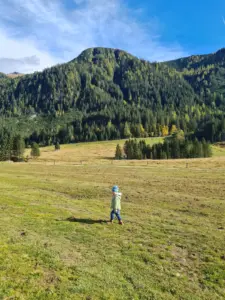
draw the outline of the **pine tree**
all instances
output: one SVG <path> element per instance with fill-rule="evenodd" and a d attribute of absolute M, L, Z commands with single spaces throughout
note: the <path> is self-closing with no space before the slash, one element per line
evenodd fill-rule
<path fill-rule="evenodd" d="M 133 151 L 132 141 L 130 140 L 128 141 L 126 141 L 124 145 L 124 152 L 126 156 L 127 159 L 132 159 L 132 155 Z"/>
<path fill-rule="evenodd" d="M 152 159 L 152 150 L 150 145 L 147 145 L 146 148 L 146 158 L 148 159 Z"/>
<path fill-rule="evenodd" d="M 157 159 L 157 150 L 156 145 L 153 145 L 152 150 L 152 158 L 153 160 Z"/>
<path fill-rule="evenodd" d="M 170 130 L 170 135 L 171 135 L 177 131 L 177 129 L 176 125 L 173 124 Z"/>
<path fill-rule="evenodd" d="M 193 143 L 193 157 L 196 158 L 201 157 L 202 146 L 201 144 L 197 139 L 196 137 Z"/>
<path fill-rule="evenodd" d="M 166 156 L 169 160 L 171 157 L 171 153 L 170 144 L 167 139 L 165 139 L 164 143 L 163 147 L 164 145 L 163 149 L 164 147 L 164 151 L 166 154 Z"/>
<path fill-rule="evenodd" d="M 123 157 L 122 150 L 119 144 L 118 144 L 116 148 L 115 159 L 121 160 Z"/>
<path fill-rule="evenodd" d="M 58 141 L 57 141 L 55 145 L 55 150 L 57 150 L 55 151 L 60 150 L 60 145 Z"/>
<path fill-rule="evenodd" d="M 205 141 L 205 139 L 203 139 L 202 142 L 203 156 L 206 157 L 211 157 L 212 155 L 212 149 L 210 144 Z"/>
<path fill-rule="evenodd" d="M 12 136 L 9 132 L 9 131 L 4 128 L 0 134 L 0 159 L 1 161 L 10 160 L 11 156 L 12 145 L 13 139 L 12 141 Z"/>
<path fill-rule="evenodd" d="M 31 152 L 31 156 L 34 158 L 36 158 L 40 156 L 40 152 L 39 145 L 37 143 L 33 143 L 32 146 Z"/>
<path fill-rule="evenodd" d="M 138 143 L 137 142 L 136 140 L 133 147 L 133 159 L 142 159 L 142 155 L 141 150 Z"/>
<path fill-rule="evenodd" d="M 171 156 L 172 158 L 176 159 L 180 158 L 180 144 L 178 139 L 175 139 L 171 141 L 172 145 L 170 146 L 172 146 L 171 149 L 172 147 Z"/>
<path fill-rule="evenodd" d="M 131 137 L 131 133 L 130 128 L 127 122 L 126 121 L 124 128 L 124 134 L 123 134 L 125 138 L 130 138 Z"/>
<path fill-rule="evenodd" d="M 163 151 L 161 154 L 161 159 L 167 159 L 167 155 L 166 152 Z"/>
<path fill-rule="evenodd" d="M 23 138 L 19 135 L 15 136 L 17 137 L 14 137 L 13 141 L 12 154 L 18 159 L 22 158 L 22 157 L 24 153 L 25 147 L 25 143 Z"/>

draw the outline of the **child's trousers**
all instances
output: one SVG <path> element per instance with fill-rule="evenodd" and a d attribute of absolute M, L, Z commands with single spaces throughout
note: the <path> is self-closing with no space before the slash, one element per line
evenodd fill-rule
<path fill-rule="evenodd" d="M 120 221 L 122 220 L 120 214 L 120 210 L 114 210 L 116 211 L 112 210 L 111 215 L 111 221 L 113 221 L 115 216 L 115 214 L 119 222 Z"/>

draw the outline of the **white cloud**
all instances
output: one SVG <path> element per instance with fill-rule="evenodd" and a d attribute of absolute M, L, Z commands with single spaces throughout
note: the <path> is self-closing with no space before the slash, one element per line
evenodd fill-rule
<path fill-rule="evenodd" d="M 0 29 L 0 39 L 1 43 L 0 52 L 0 71 L 6 73 L 17 71 L 23 73 L 28 73 L 36 71 L 42 70 L 47 67 L 49 67 L 57 63 L 57 60 L 48 53 L 44 51 L 39 50 L 32 40 L 28 39 L 16 39 L 4 34 L 6 33 Z"/>
<path fill-rule="evenodd" d="M 51 65 L 72 59 L 78 55 L 84 49 L 97 46 L 119 48 L 138 56 L 152 61 L 172 59 L 183 55 L 187 55 L 180 46 L 175 44 L 166 46 L 161 43 L 156 31 L 152 25 L 154 22 L 150 20 L 150 24 L 142 24 L 139 19 L 141 14 L 141 9 L 135 17 L 135 12 L 130 11 L 127 7 L 123 5 L 122 0 L 71 0 L 71 5 L 74 4 L 74 9 L 67 9 L 63 0 L 0 0 L 1 5 L 0 16 L 0 71 L 7 72 L 19 71 L 20 72 L 31 72 L 35 70 L 40 70 Z M 32 57 L 28 63 L 26 57 Z"/>

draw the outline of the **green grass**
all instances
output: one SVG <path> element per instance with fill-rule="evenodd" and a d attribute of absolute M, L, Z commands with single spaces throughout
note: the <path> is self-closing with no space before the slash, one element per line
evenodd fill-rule
<path fill-rule="evenodd" d="M 90 164 L 79 165 L 9 164 L 1 163 L 0 184 L 1 199 L 0 206 L 1 213 L 0 224 L 0 299 L 109 299 L 202 300 L 215 300 L 224 299 L 225 289 L 225 179 L 224 174 L 225 164 L 224 158 L 217 158 L 197 160 L 190 160 L 187 169 L 185 160 L 145 163 L 136 161 L 131 164 L 124 161 L 113 164 L 106 158 L 104 164 L 97 164 L 97 157 L 102 160 L 102 152 L 98 145 L 94 143 L 88 145 Z M 122 214 L 125 225 L 120 227 L 117 223 L 110 225 L 105 223 L 109 216 L 110 209 L 111 187 L 117 183 L 123 192 L 122 205 Z M 85 153 L 87 145 L 78 145 L 80 153 Z M 107 142 L 100 145 L 105 149 Z"/>

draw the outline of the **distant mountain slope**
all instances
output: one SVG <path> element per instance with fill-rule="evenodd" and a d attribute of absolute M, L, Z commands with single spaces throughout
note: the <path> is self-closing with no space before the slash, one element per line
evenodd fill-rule
<path fill-rule="evenodd" d="M 172 61 L 166 63 L 169 67 L 174 68 L 181 73 L 184 77 L 192 86 L 197 93 L 206 94 L 214 93 L 221 94 L 225 97 L 225 47 L 215 53 L 207 55 L 197 55 L 179 59 Z M 210 99 L 213 101 L 216 97 L 214 94 L 214 98 Z"/>
<path fill-rule="evenodd" d="M 150 136 L 168 135 L 178 128 L 187 133 L 195 132 L 199 126 L 203 127 L 215 117 L 220 116 L 216 126 L 218 135 L 222 132 L 223 124 L 222 117 L 225 111 L 225 70 L 224 66 L 225 56 L 224 48 L 213 55 L 195 56 L 165 63 L 151 63 L 141 60 L 122 50 L 102 48 L 92 48 L 84 51 L 75 59 L 67 63 L 50 68 L 41 72 L 14 78 L 7 78 L 4 74 L 0 80 L 0 116 L 7 120 L 7 125 L 11 130 L 19 131 L 27 137 L 29 141 L 35 141 L 45 145 L 57 140 L 64 143 L 72 141 L 88 141 Z M 18 117 L 21 122 L 21 127 L 18 121 Z M 220 138 L 210 139 L 215 140 Z"/>
<path fill-rule="evenodd" d="M 204 55 L 195 55 L 188 57 L 182 58 L 175 60 L 167 62 L 167 65 L 179 71 L 181 71 L 184 69 L 189 69 L 187 70 L 193 69 L 197 69 L 201 67 L 206 67 L 209 65 L 216 65 L 225 66 L 225 48 L 223 48 L 218 51 L 212 54 Z"/>
<path fill-rule="evenodd" d="M 4 81 L 4 85 L 1 86 L 0 97 L 0 112 L 4 114 L 11 113 L 23 114 L 32 111 L 39 113 L 48 113 L 66 112 L 72 109 L 78 109 L 83 111 L 94 112 L 99 111 L 107 107 L 111 106 L 114 111 L 118 111 L 117 107 L 124 107 L 125 102 L 128 106 L 138 105 L 143 108 L 148 108 L 155 111 L 157 107 L 161 109 L 168 109 L 170 105 L 175 110 L 186 105 L 196 105 L 196 98 L 194 92 L 187 82 L 175 71 L 162 64 L 151 64 L 145 61 L 142 61 L 123 51 L 110 49 L 98 48 L 86 50 L 76 59 L 66 64 L 60 65 L 32 75 L 28 75 L 12 80 Z"/>

